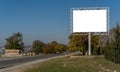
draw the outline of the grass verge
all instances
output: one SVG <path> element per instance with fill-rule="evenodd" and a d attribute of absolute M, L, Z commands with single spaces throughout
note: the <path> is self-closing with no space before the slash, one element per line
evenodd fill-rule
<path fill-rule="evenodd" d="M 120 72 L 120 65 L 118 65 L 112 62 L 107 60 L 102 56 L 89 57 L 81 56 L 77 56 L 75 57 L 71 57 L 61 58 L 55 59 L 48 61 L 42 62 L 35 65 L 31 68 L 28 68 L 21 72 Z"/>

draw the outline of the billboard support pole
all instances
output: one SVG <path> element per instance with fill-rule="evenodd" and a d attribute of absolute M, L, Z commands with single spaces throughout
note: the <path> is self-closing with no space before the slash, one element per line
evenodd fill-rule
<path fill-rule="evenodd" d="M 89 31 L 88 36 L 88 55 L 91 55 L 91 33 Z"/>

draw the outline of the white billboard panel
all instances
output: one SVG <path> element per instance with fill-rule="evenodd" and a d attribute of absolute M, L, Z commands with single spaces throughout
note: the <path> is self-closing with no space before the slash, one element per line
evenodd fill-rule
<path fill-rule="evenodd" d="M 73 27 L 71 28 L 73 28 L 73 32 L 107 32 L 108 28 L 107 26 L 108 24 L 108 20 L 107 20 L 108 18 L 107 14 L 108 16 L 107 12 L 108 13 L 107 9 L 72 9 L 72 23 Z"/>

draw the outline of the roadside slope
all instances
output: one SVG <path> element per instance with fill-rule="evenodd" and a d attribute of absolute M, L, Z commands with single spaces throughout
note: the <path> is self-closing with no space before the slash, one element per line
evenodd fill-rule
<path fill-rule="evenodd" d="M 49 72 L 47 71 L 52 72 L 120 72 L 120 65 L 117 65 L 110 61 L 107 60 L 102 56 L 93 57 L 95 56 L 91 57 L 85 56 L 76 56 L 78 57 L 71 56 L 73 57 L 69 56 L 71 57 L 60 58 L 44 62 L 40 63 L 37 64 L 30 68 L 24 70 L 21 72 Z"/>

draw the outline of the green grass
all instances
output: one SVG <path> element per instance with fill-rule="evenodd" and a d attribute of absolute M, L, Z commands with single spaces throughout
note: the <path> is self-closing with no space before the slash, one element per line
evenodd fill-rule
<path fill-rule="evenodd" d="M 115 64 L 112 62 L 107 60 L 102 56 L 98 56 L 96 57 L 91 58 L 85 57 L 78 57 L 72 58 L 68 57 L 64 58 L 60 58 L 48 61 L 47 61 L 40 63 L 39 63 L 32 68 L 27 69 L 22 72 L 112 72 L 117 71 L 115 72 L 120 72 L 120 65 Z"/>

